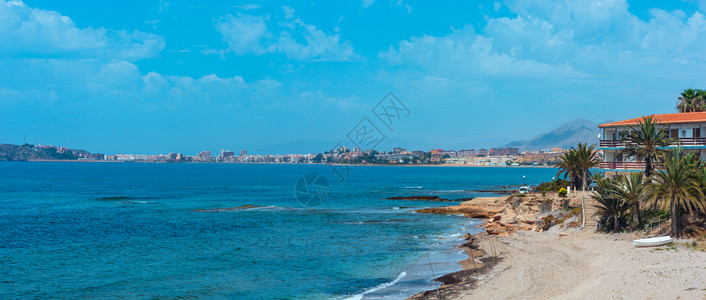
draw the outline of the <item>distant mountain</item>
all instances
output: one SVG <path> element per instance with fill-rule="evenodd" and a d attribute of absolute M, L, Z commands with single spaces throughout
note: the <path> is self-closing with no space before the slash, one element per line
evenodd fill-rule
<path fill-rule="evenodd" d="M 598 137 L 599 131 L 597 123 L 583 119 L 576 119 L 576 120 L 566 123 L 547 133 L 542 134 L 532 139 L 526 140 L 516 141 L 506 144 L 506 147 L 514 147 L 518 148 L 522 151 L 534 151 L 556 147 L 567 149 L 576 145 L 578 142 L 591 144 L 598 143 Z"/>

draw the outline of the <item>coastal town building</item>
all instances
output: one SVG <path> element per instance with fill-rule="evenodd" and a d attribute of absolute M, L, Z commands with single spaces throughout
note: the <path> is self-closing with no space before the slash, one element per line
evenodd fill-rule
<path fill-rule="evenodd" d="M 425 152 L 423 151 L 411 151 L 412 155 L 418 157 L 423 157 L 425 156 Z"/>
<path fill-rule="evenodd" d="M 637 161 L 635 157 L 624 157 L 620 155 L 620 150 L 626 148 L 627 144 L 623 139 L 633 126 L 637 125 L 643 117 L 608 123 L 599 125 L 600 135 L 599 150 L 603 150 L 604 156 L 599 165 L 600 169 L 604 172 L 606 177 L 612 177 L 619 173 L 644 170 L 645 166 L 645 161 Z M 665 131 L 670 138 L 676 139 L 679 143 L 675 143 L 669 147 L 683 147 L 685 151 L 694 153 L 700 157 L 706 156 L 706 112 L 692 112 L 690 113 L 679 113 L 661 114 L 653 115 L 655 119 L 663 125 Z"/>
<path fill-rule="evenodd" d="M 458 156 L 463 157 L 472 157 L 476 156 L 476 151 L 473 149 L 469 150 L 459 150 L 458 152 Z"/>
<path fill-rule="evenodd" d="M 519 149 L 517 148 L 494 148 L 490 149 L 489 154 L 492 156 L 504 156 L 519 155 Z"/>
<path fill-rule="evenodd" d="M 199 153 L 198 156 L 199 161 L 206 161 L 210 160 L 211 156 L 211 151 L 206 150 Z"/>

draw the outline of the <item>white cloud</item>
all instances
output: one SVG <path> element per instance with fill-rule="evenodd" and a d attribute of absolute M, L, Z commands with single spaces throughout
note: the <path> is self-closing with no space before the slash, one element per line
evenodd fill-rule
<path fill-rule="evenodd" d="M 401 66 L 410 65 L 419 67 L 423 70 L 431 71 L 437 74 L 460 76 L 468 78 L 481 77 L 485 75 L 532 76 L 584 77 L 582 73 L 565 64 L 554 65 L 541 63 L 530 59 L 521 59 L 510 53 L 505 53 L 494 51 L 491 38 L 482 35 L 476 34 L 472 27 L 468 26 L 461 30 L 456 30 L 448 35 L 441 37 L 428 36 L 414 37 L 407 41 L 400 42 L 397 48 L 392 48 L 387 51 L 380 53 L 380 57 L 392 64 Z"/>
<path fill-rule="evenodd" d="M 228 44 L 228 48 L 220 51 L 209 51 L 223 54 L 228 53 L 261 55 L 267 53 L 280 53 L 291 59 L 300 60 L 346 61 L 360 59 L 360 55 L 356 54 L 350 42 L 341 39 L 340 35 L 336 29 L 337 34 L 327 34 L 315 26 L 304 22 L 294 16 L 295 10 L 285 5 L 282 9 L 284 14 L 284 20 L 276 25 L 269 22 L 269 17 L 249 15 L 239 13 L 235 16 L 229 14 L 217 21 L 216 27 L 224 42 Z M 271 30 L 279 30 L 279 34 L 273 34 Z"/>
<path fill-rule="evenodd" d="M 376 0 L 362 0 L 362 7 L 365 8 L 366 8 L 372 5 L 375 1 Z"/>
<path fill-rule="evenodd" d="M 0 0 L 0 57 L 63 57 L 86 58 L 136 59 L 156 56 L 164 47 L 164 39 L 156 35 L 137 31 L 131 32 L 88 27 L 79 29 L 70 18 L 57 12 L 32 8 L 19 1 L 8 2 Z"/>
<path fill-rule="evenodd" d="M 240 55 L 247 54 L 262 54 L 268 51 L 262 46 L 263 41 L 271 38 L 272 34 L 268 31 L 265 17 L 261 16 L 255 16 L 239 14 L 237 16 L 227 15 L 219 20 L 216 24 L 216 30 L 221 34 L 222 38 L 228 45 L 227 52 L 233 52 Z"/>
<path fill-rule="evenodd" d="M 203 104 L 204 101 L 223 104 L 236 103 L 243 105 L 267 93 L 280 90 L 281 84 L 275 80 L 262 80 L 249 82 L 240 76 L 224 77 L 213 74 L 197 77 L 164 75 L 154 71 L 143 74 L 134 63 L 123 61 L 104 62 L 99 60 L 35 59 L 23 60 L 0 60 L 0 69 L 12 71 L 12 76 L 3 74 L 0 78 L 0 89 L 25 101 L 32 102 L 41 100 L 25 91 L 40 91 L 44 93 L 54 92 L 65 104 L 74 102 L 89 105 L 95 104 L 124 106 L 173 107 L 177 106 L 186 107 Z M 13 90 L 23 91 L 23 93 L 10 92 Z M 42 74 L 41 78 L 37 78 L 36 74 Z"/>
<path fill-rule="evenodd" d="M 245 10 L 253 10 L 261 8 L 262 7 L 258 4 L 251 3 L 247 4 L 239 5 L 234 5 L 233 7 L 238 9 Z"/>
<path fill-rule="evenodd" d="M 453 74 L 467 78 L 478 78 L 486 75 L 519 76 L 546 76 L 550 78 L 582 78 L 620 76 L 630 73 L 640 76 L 665 76 L 664 71 L 673 69 L 684 62 L 702 65 L 706 58 L 706 18 L 698 11 L 689 16 L 681 11 L 669 12 L 653 8 L 645 21 L 628 12 L 628 4 L 621 0 L 575 1 L 531 1 L 513 0 L 505 2 L 509 10 L 517 15 L 513 17 L 489 18 L 480 32 L 476 32 L 468 24 L 463 30 L 454 30 L 447 35 L 412 37 L 378 55 L 393 66 L 408 66 L 420 68 L 420 72 L 433 72 L 437 75 Z"/>

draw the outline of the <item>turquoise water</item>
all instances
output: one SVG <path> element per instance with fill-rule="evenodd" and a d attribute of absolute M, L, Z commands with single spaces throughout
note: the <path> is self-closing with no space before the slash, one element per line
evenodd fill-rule
<path fill-rule="evenodd" d="M 436 274 L 458 270 L 457 260 L 464 257 L 452 246 L 460 243 L 460 234 L 477 230 L 478 221 L 456 216 L 415 214 L 412 209 L 456 203 L 389 200 L 383 198 L 395 196 L 432 194 L 451 199 L 481 195 L 475 190 L 522 183 L 522 175 L 531 185 L 548 180 L 556 173 L 554 169 L 528 168 L 357 167 L 341 177 L 332 174 L 329 166 L 315 165 L 165 164 L 45 162 L 0 162 L 0 298 L 167 298 L 184 297 L 244 299 L 403 298 L 419 291 L 433 288 L 431 269 Z M 319 206 L 302 206 L 296 197 L 295 187 L 297 180 L 306 173 L 320 173 L 331 184 Z M 244 209 L 225 209 L 243 205 L 257 205 Z"/>

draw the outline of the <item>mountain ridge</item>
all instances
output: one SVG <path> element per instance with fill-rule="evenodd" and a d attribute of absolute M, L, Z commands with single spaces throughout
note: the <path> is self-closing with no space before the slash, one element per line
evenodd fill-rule
<path fill-rule="evenodd" d="M 531 139 L 521 140 L 511 142 L 505 145 L 505 147 L 513 147 L 518 148 L 522 151 L 535 151 L 557 147 L 567 149 L 579 143 L 583 143 L 594 144 L 598 143 L 598 133 L 599 135 L 598 123 L 581 118 L 579 118 L 572 121 L 565 123 L 554 129 L 548 132 L 540 134 Z"/>

